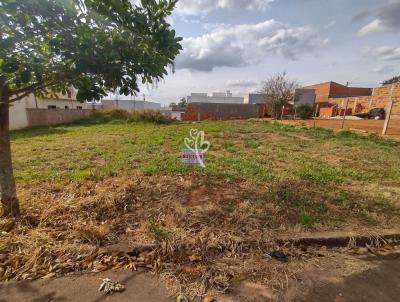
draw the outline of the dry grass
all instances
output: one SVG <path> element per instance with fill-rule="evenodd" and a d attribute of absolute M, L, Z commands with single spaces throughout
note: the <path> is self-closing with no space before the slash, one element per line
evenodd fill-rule
<path fill-rule="evenodd" d="M 50 183 L 43 183 L 39 186 L 22 188 L 23 195 L 31 198 L 22 200 L 25 211 L 22 217 L 15 221 L 7 220 L 12 225 L 0 240 L 0 254 L 5 254 L 7 258 L 1 266 L 6 267 L 1 280 L 38 278 L 80 271 L 101 271 L 116 267 L 151 267 L 161 274 L 172 292 L 184 294 L 189 297 L 207 294 L 217 294 L 225 292 L 232 283 L 247 280 L 261 282 L 276 290 L 285 288 L 286 282 L 314 256 L 288 247 L 283 249 L 292 259 L 289 265 L 278 263 L 267 255 L 277 247 L 273 238 L 310 228 L 309 224 L 300 219 L 305 211 L 314 216 L 326 214 L 314 203 L 308 204 L 302 200 L 303 196 L 320 198 L 309 183 L 278 183 L 266 188 L 250 182 L 222 181 L 216 178 L 200 178 L 194 175 L 173 177 L 169 176 L 148 176 L 136 173 L 130 175 L 125 173 L 102 181 L 88 181 L 83 184 L 71 184 L 61 188 Z M 332 202 L 327 213 L 343 220 L 339 225 L 341 229 L 358 225 L 365 228 L 371 227 L 360 213 L 349 219 L 345 219 L 352 210 L 352 204 L 337 206 Z M 159 243 L 161 248 L 130 258 L 124 253 L 111 253 L 102 247 L 126 241 L 128 246 L 138 243 L 146 244 Z M 389 226 L 398 222 L 398 214 L 383 211 L 380 224 Z M 317 222 L 311 228 L 319 230 L 327 228 Z"/>

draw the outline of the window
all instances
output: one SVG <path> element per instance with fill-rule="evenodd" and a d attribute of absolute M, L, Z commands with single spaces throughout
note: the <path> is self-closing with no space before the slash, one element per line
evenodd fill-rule
<path fill-rule="evenodd" d="M 48 105 L 48 109 L 57 109 L 56 105 Z"/>
<path fill-rule="evenodd" d="M 77 109 L 82 109 L 82 106 L 77 106 Z"/>
<path fill-rule="evenodd" d="M 68 107 L 66 104 L 65 109 L 69 109 L 69 105 Z"/>

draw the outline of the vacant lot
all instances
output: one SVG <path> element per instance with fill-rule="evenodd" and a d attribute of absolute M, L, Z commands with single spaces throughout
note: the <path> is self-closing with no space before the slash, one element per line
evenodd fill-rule
<path fill-rule="evenodd" d="M 272 238 L 303 231 L 346 230 L 371 230 L 397 227 L 400 222 L 400 143 L 375 136 L 363 136 L 347 132 L 335 132 L 325 129 L 296 127 L 262 121 L 244 121 L 213 122 L 162 125 L 131 123 L 116 121 L 105 123 L 92 122 L 48 129 L 38 129 L 15 132 L 12 138 L 15 172 L 23 213 L 21 219 L 0 219 L 0 280 L 46 277 L 74 271 L 102 271 L 112 267 L 130 267 L 151 265 L 155 270 L 160 271 L 176 292 L 181 290 L 191 296 L 204 293 L 211 289 L 222 291 L 233 281 L 246 278 L 259 280 L 273 287 L 279 287 L 299 266 L 265 263 L 265 254 L 273 247 Z M 191 128 L 203 129 L 211 147 L 205 157 L 206 168 L 183 165 L 180 160 L 180 152 Z M 145 256 L 135 255 L 128 257 L 120 253 L 107 252 L 107 246 L 115 244 L 130 246 L 134 243 L 158 243 L 162 248 Z M 305 252 L 287 251 L 294 259 L 307 257 Z"/>
<path fill-rule="evenodd" d="M 369 133 L 375 133 L 380 135 L 382 132 L 385 120 L 345 120 L 343 129 L 351 129 L 365 131 Z M 336 130 L 342 130 L 342 120 L 338 119 L 316 119 L 315 123 L 317 127 L 321 127 L 328 128 Z M 387 137 L 400 139 L 400 119 L 394 118 L 390 120 L 388 128 L 386 133 Z M 304 125 L 313 126 L 314 122 L 313 120 L 299 120 L 295 121 L 291 120 L 286 120 L 282 122 L 286 124 L 299 125 Z"/>

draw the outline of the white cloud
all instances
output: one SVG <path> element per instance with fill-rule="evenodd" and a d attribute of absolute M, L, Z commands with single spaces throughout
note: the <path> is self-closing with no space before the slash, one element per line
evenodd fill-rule
<path fill-rule="evenodd" d="M 225 9 L 226 8 L 230 9 L 234 8 L 238 9 L 257 10 L 265 10 L 275 0 L 179 0 L 177 6 L 177 12 L 181 14 L 193 14 L 191 15 L 200 14 L 204 14 L 214 9 L 221 8 Z"/>
<path fill-rule="evenodd" d="M 376 19 L 374 20 L 365 26 L 360 29 L 358 33 L 361 36 L 363 36 L 371 33 L 383 31 L 387 29 L 387 28 L 380 19 Z"/>
<path fill-rule="evenodd" d="M 359 34 L 361 36 L 368 34 L 373 33 L 384 31 L 398 31 L 400 28 L 400 0 L 391 0 L 386 5 L 381 8 L 376 18 L 372 21 L 360 29 Z"/>
<path fill-rule="evenodd" d="M 395 61 L 400 60 L 400 47 L 385 46 L 381 46 L 381 47 L 374 48 L 370 48 L 365 51 L 366 55 L 368 55 L 380 60 L 387 61 Z"/>
<path fill-rule="evenodd" d="M 295 60 L 300 53 L 309 52 L 326 44 L 328 39 L 321 39 L 315 30 L 309 27 L 294 27 L 271 19 L 257 24 L 229 25 L 221 25 L 215 28 L 211 32 L 198 37 L 183 39 L 183 52 L 178 57 L 176 61 L 177 68 L 185 68 L 193 70 L 210 71 L 217 67 L 239 67 L 259 62 L 268 55 L 277 54 L 289 59 Z"/>
<path fill-rule="evenodd" d="M 377 66 L 372 70 L 376 73 L 379 74 L 386 74 L 391 73 L 395 71 L 394 67 L 389 65 L 382 64 Z"/>
<path fill-rule="evenodd" d="M 225 84 L 230 87 L 247 88 L 257 86 L 258 84 L 257 82 L 248 80 L 232 80 L 234 81 L 229 81 Z"/>

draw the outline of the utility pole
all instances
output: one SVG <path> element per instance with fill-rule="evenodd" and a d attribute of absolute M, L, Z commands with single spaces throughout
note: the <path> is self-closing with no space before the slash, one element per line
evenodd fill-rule
<path fill-rule="evenodd" d="M 341 128 L 342 130 L 344 127 L 345 120 L 346 116 L 346 113 L 348 108 L 349 98 L 349 82 L 346 82 L 347 92 L 347 97 L 346 104 L 344 112 L 342 121 Z"/>
<path fill-rule="evenodd" d="M 392 99 L 394 89 L 396 84 L 392 84 L 391 88 L 390 93 L 389 99 L 387 105 L 387 110 L 384 125 L 382 133 L 382 135 L 385 135 L 387 131 L 387 129 L 389 125 L 391 113 L 393 105 L 393 97 Z"/>
<path fill-rule="evenodd" d="M 131 111 L 135 109 L 133 107 L 132 109 L 133 103 L 133 101 L 132 94 L 130 94 L 131 108 Z"/>
<path fill-rule="evenodd" d="M 318 112 L 319 108 L 319 104 L 317 103 L 315 108 L 314 117 L 313 125 L 314 129 L 316 125 L 316 119 Z"/>

